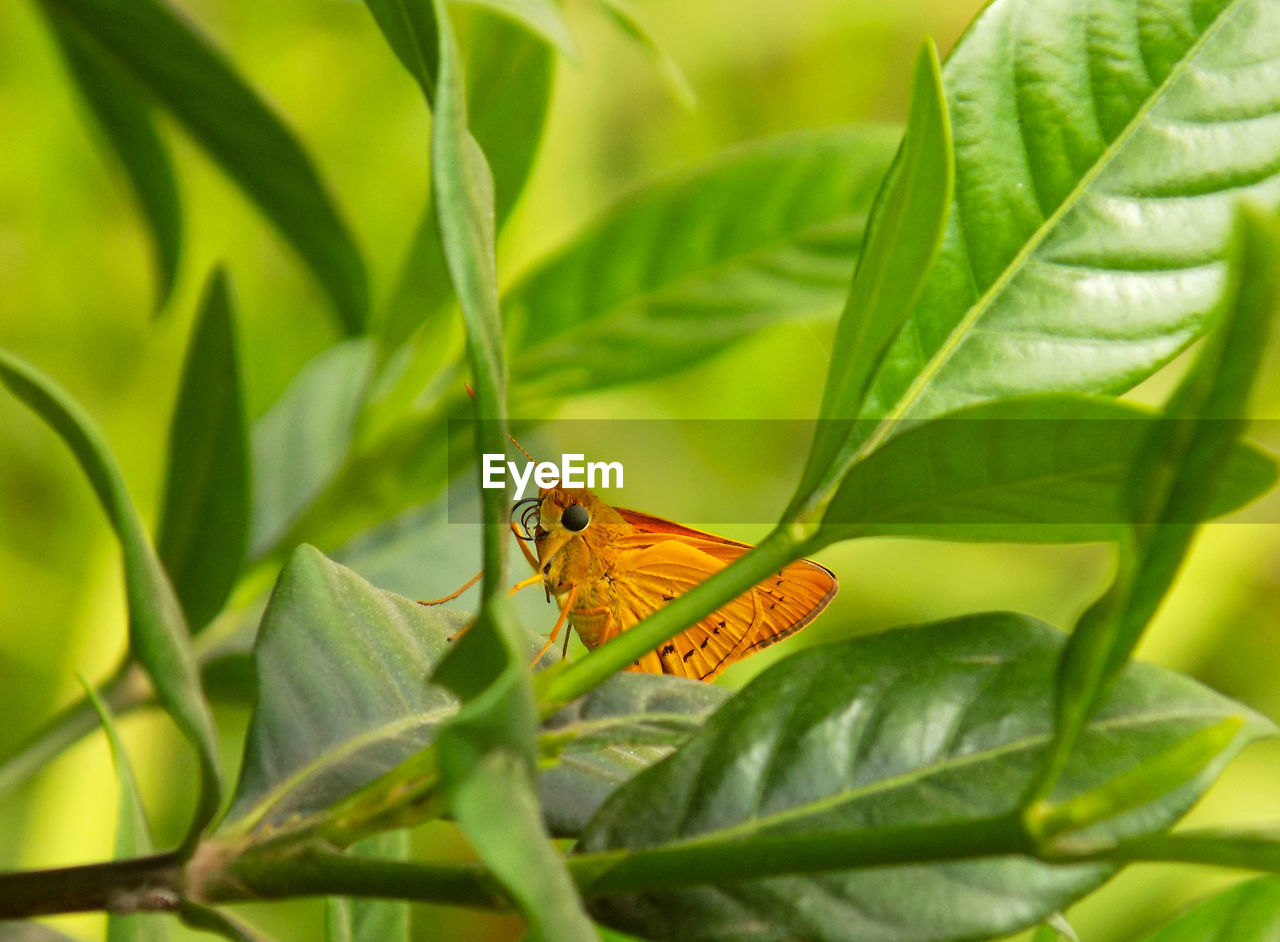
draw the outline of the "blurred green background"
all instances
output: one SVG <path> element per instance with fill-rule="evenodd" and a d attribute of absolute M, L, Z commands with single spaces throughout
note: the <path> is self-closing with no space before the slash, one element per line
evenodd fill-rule
<path fill-rule="evenodd" d="M 34 3 L 0 4 L 0 343 L 55 376 L 103 426 L 136 501 L 151 521 L 158 507 L 167 423 L 199 286 L 213 263 L 227 261 L 239 299 L 239 329 L 250 414 L 261 414 L 304 361 L 337 338 L 325 299 L 288 249 L 232 185 L 172 125 L 164 127 L 177 155 L 186 210 L 187 252 L 176 297 L 154 322 L 149 246 L 124 181 L 68 79 Z M 580 65 L 559 64 L 551 116 L 531 182 L 501 245 L 500 272 L 507 282 L 632 187 L 663 173 L 695 165 L 737 142 L 795 129 L 902 118 L 911 58 L 925 33 L 947 51 L 982 4 L 977 0 L 798 0 L 794 3 L 646 0 L 637 11 L 686 72 L 699 98 L 696 111 L 676 105 L 643 56 L 587 1 L 566 5 L 583 56 Z M 180 5 L 297 131 L 346 216 L 371 266 L 376 303 L 388 296 L 425 195 L 428 118 L 418 90 L 385 45 L 363 5 L 349 0 L 183 0 Z M 78 694 L 77 673 L 96 681 L 108 675 L 125 647 L 125 626 L 118 552 L 102 515 L 64 447 L 9 397 L 0 401 L 0 755 Z M 827 615 L 799 636 L 730 671 L 725 683 L 738 686 L 773 660 L 801 646 L 900 624 L 989 609 L 1014 609 L 1067 625 L 1105 582 L 1109 559 L 1104 547 L 963 546 L 919 541 L 870 540 L 835 548 L 822 558 L 841 578 L 842 591 Z M 1208 527 L 1139 654 L 1189 674 L 1277 719 L 1280 709 L 1280 525 L 1225 523 Z M 833 324 L 780 324 L 693 371 L 568 402 L 562 417 L 808 418 L 816 412 Z M 103 860 L 111 854 L 115 785 L 104 740 L 98 735 L 80 743 L 0 807 L 0 870 Z M 1130 941 L 1195 897 L 1237 877 L 1200 867 L 1162 866 L 1131 870 L 1068 914 L 1086 942 Z M 161 843 L 177 840 L 188 814 L 194 761 L 165 720 L 146 712 L 121 722 Z M 378 584 L 419 597 L 441 596 L 474 572 L 478 551 L 473 527 L 436 525 L 422 536 L 420 558 L 352 554 L 347 561 Z M 1192 815 L 1196 823 L 1280 821 L 1280 745 L 1247 751 Z M 518 939 L 518 922 L 420 906 L 415 916 L 420 939 Z M 673 489 L 748 488 L 796 461 L 766 457 L 747 475 L 707 453 L 704 467 L 670 482 Z M 245 916 L 281 939 L 319 939 L 321 906 L 302 902 L 244 908 Z M 248 710 L 225 704 L 217 708 L 227 767 L 235 769 Z M 417 835 L 420 851 L 463 858 L 467 851 L 448 826 L 437 823 Z M 76 937 L 102 938 L 101 916 L 53 920 Z M 524 608 L 528 627 L 547 630 L 552 611 L 534 600 Z M 1274 379 L 1263 404 L 1269 416 L 1280 412 Z M 750 540 L 764 529 L 744 527 L 727 534 Z"/>

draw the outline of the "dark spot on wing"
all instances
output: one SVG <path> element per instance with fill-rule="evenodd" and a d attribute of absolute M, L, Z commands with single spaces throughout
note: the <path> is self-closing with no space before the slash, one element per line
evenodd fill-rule
<path fill-rule="evenodd" d="M 691 656 L 695 653 L 694 649 L 689 649 L 682 657 L 682 661 L 687 662 Z"/>
<path fill-rule="evenodd" d="M 664 656 L 675 652 L 675 648 L 674 644 L 669 643 L 663 647 L 660 653 Z"/>
<path fill-rule="evenodd" d="M 699 645 L 700 649 L 705 649 L 709 642 L 710 638 L 704 638 Z"/>
<path fill-rule="evenodd" d="M 673 595 L 671 594 L 663 593 L 662 597 L 664 601 L 669 601 L 673 600 Z"/>

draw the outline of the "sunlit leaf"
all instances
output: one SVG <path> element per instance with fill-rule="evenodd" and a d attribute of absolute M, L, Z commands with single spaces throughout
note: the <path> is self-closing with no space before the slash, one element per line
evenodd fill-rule
<path fill-rule="evenodd" d="M 1170 0 L 1156 4 L 1111 0 L 997 0 L 985 8 L 947 59 L 944 76 L 956 154 L 956 192 L 943 245 L 912 316 L 875 379 L 864 416 L 885 421 L 862 430 L 859 453 L 863 456 L 900 428 L 897 419 L 930 417 L 964 405 L 1023 393 L 1059 390 L 1112 393 L 1130 387 L 1166 363 L 1203 331 L 1223 288 L 1224 258 L 1234 201 L 1249 192 L 1270 203 L 1280 199 L 1280 88 L 1273 76 L 1280 59 L 1280 6 L 1265 0 Z"/>

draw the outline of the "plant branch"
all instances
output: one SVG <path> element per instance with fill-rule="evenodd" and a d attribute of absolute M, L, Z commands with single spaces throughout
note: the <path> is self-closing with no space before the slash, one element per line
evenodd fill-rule
<path fill-rule="evenodd" d="M 63 868 L 0 874 L 0 920 L 21 919 L 53 914 L 102 910 L 119 913 L 174 910 L 179 906 L 183 890 L 184 878 L 181 858 L 176 852 L 133 859 Z"/>

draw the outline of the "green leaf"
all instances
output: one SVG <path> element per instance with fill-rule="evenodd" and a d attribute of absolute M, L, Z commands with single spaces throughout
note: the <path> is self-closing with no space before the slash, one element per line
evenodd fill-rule
<path fill-rule="evenodd" d="M 646 187 L 613 209 L 512 288 L 503 300 L 509 323 L 516 325 L 514 379 L 522 396 L 567 395 L 611 384 L 652 378 L 699 361 L 779 320 L 834 314 L 842 305 L 871 204 L 897 139 L 892 128 L 854 127 L 799 133 L 739 148 L 687 175 Z"/>
<path fill-rule="evenodd" d="M 329 898 L 326 903 L 326 942 L 408 942 L 410 928 L 409 904 L 392 900 L 339 898 Z M 376 835 L 354 846 L 353 851 L 362 856 L 396 860 L 408 859 L 410 847 L 408 833 L 402 829 Z"/>
<path fill-rule="evenodd" d="M 1242 882 L 1199 903 L 1146 938 L 1146 942 L 1268 942 L 1280 936 L 1280 877 L 1269 876 Z"/>
<path fill-rule="evenodd" d="M 817 429 L 803 477 L 784 519 L 803 518 L 819 509 L 846 473 L 853 457 L 849 447 L 870 381 L 915 304 L 926 272 L 937 254 L 950 207 L 954 181 L 951 133 L 936 47 L 927 40 L 916 60 L 908 124 L 902 144 L 877 198 L 833 346 Z"/>
<path fill-rule="evenodd" d="M 426 682 L 455 637 L 472 619 L 468 614 L 436 606 L 424 606 L 377 588 L 307 545 L 296 550 L 280 576 L 261 623 L 253 654 L 252 672 L 270 681 L 258 686 L 239 783 L 218 835 L 267 834 L 287 824 L 323 820 L 335 804 L 382 776 L 388 796 L 418 772 L 410 760 L 433 742 L 442 722 L 456 712 L 457 699 L 442 688 Z M 540 782 L 553 823 L 577 820 L 577 828 L 619 781 L 671 749 L 698 719 L 729 696 L 723 689 L 667 677 L 619 675 L 589 697 L 548 720 L 541 737 L 541 750 L 552 765 Z M 543 644 L 540 635 L 522 635 L 522 667 Z M 403 776 L 387 775 L 406 762 Z M 591 807 L 572 806 L 579 799 Z"/>
<path fill-rule="evenodd" d="M 456 4 L 466 4 L 493 11 L 519 24 L 532 34 L 543 39 L 571 61 L 578 61 L 578 51 L 572 35 L 555 0 L 452 0 Z"/>
<path fill-rule="evenodd" d="M 876 377 L 863 416 L 877 421 L 857 436 L 861 458 L 903 428 L 897 420 L 927 418 L 976 402 L 1043 391 L 1115 392 L 1132 386 L 1170 360 L 1204 330 L 1222 289 L 1232 206 L 1242 193 L 1273 202 L 1280 187 L 1280 88 L 1272 77 L 1280 58 L 1280 6 L 1265 0 L 1170 0 L 1141 4 L 1112 0 L 997 0 L 986 7 L 951 54 L 943 72 L 955 147 L 956 189 L 944 242 L 914 310 Z"/>
<path fill-rule="evenodd" d="M 1044 394 L 975 405 L 913 427 L 852 468 L 826 510 L 819 538 L 825 543 L 871 535 L 925 536 L 954 540 L 1052 542 L 1093 541 L 1113 539 L 1132 518 L 1124 503 L 1135 459 L 1145 434 L 1163 421 L 1155 411 L 1113 400 L 1070 394 Z M 1235 510 L 1274 486 L 1278 474 L 1275 461 L 1257 448 L 1236 441 L 1220 476 L 1208 484 L 1213 498 L 1195 519 L 1217 516 Z"/>
<path fill-rule="evenodd" d="M 379 591 L 351 571 L 331 562 L 315 549 L 305 545 L 296 549 L 280 576 L 262 620 L 254 650 L 254 665 L 261 682 L 246 742 L 240 778 L 220 834 L 266 831 L 291 820 L 317 814 L 433 742 L 439 723 L 456 710 L 456 698 L 426 680 L 448 646 L 448 639 L 464 627 L 470 616 Z"/>
<path fill-rule="evenodd" d="M 664 675 L 623 673 L 616 675 L 589 695 L 547 719 L 541 739 L 544 752 L 551 748 L 558 761 L 542 773 L 539 783 L 543 813 L 553 834 L 564 837 L 576 837 L 611 793 L 641 770 L 664 757 L 700 727 L 708 714 L 732 696 L 725 688 Z"/>
<path fill-rule="evenodd" d="M 672 57 L 658 42 L 637 16 L 635 12 L 625 0 L 599 0 L 602 9 L 622 32 L 642 50 L 650 60 L 673 100 L 687 110 L 695 110 L 697 103 L 696 94 L 677 62 Z"/>
<path fill-rule="evenodd" d="M 1065 653 L 1058 681 L 1057 719 L 1058 735 L 1032 800 L 1042 802 L 1084 722 L 1126 662 L 1177 573 L 1231 451 L 1245 427 L 1249 395 L 1280 303 L 1280 229 L 1273 220 L 1243 209 L 1233 243 L 1230 277 L 1218 327 L 1165 407 L 1167 419 L 1156 424 L 1145 437 L 1136 456 L 1126 496 L 1135 524 L 1132 540 L 1122 545 L 1120 571 L 1110 590 L 1081 617 Z M 1053 810 L 1043 805 L 1028 812 L 1030 825 L 1036 829 Z"/>
<path fill-rule="evenodd" d="M 249 467 L 247 422 L 243 400 L 228 276 L 220 269 L 213 273 L 205 290 L 184 365 L 178 399 L 170 425 L 165 497 L 159 525 L 158 549 L 192 629 L 199 632 L 222 608 L 234 586 L 246 549 L 249 514 Z"/>
<path fill-rule="evenodd" d="M 347 333 L 360 333 L 366 320 L 368 301 L 367 274 L 352 238 L 326 192 L 308 156 L 295 137 L 221 55 L 188 21 L 159 0 L 40 0 L 51 18 L 163 105 L 257 205 L 298 252 L 333 301 Z"/>
<path fill-rule="evenodd" d="M 373 16 L 380 30 L 397 57 L 423 89 L 429 101 L 434 98 L 435 78 L 438 65 L 438 40 L 434 13 L 429 0 L 365 0 L 365 4 Z"/>
<path fill-rule="evenodd" d="M 83 470 L 122 546 L 129 621 L 130 651 L 150 676 L 159 701 L 197 751 L 202 780 L 193 820 L 182 850 L 190 851 L 219 805 L 221 788 L 212 716 L 202 691 L 189 633 L 178 601 L 150 542 L 103 436 L 76 403 L 47 377 L 10 353 L 0 350 L 0 380 L 64 440 Z"/>
<path fill-rule="evenodd" d="M 622 786 L 595 816 L 574 853 L 603 861 L 595 886 L 635 887 L 592 902 L 592 912 L 608 925 L 652 939 L 738 939 L 747 924 L 753 939 L 908 940 L 973 938 L 1002 934 L 1033 924 L 1101 883 L 1112 872 L 1104 865 L 1047 865 L 1016 854 L 980 860 L 948 859 L 961 852 L 946 837 L 967 823 L 1014 814 L 1021 789 L 1030 781 L 1051 738 L 1052 679 L 1066 636 L 1040 621 L 1016 614 L 987 614 L 907 628 L 805 650 L 772 666 L 712 716 L 700 731 L 672 755 Z M 1058 788 L 1063 797 L 1085 792 L 1141 767 L 1147 759 L 1227 718 L 1243 720 L 1243 730 L 1195 779 L 1099 826 L 1096 836 L 1113 839 L 1164 830 L 1189 808 L 1231 757 L 1250 740 L 1275 732 L 1269 721 L 1178 674 L 1136 663 L 1128 667 L 1105 707 L 1091 722 Z M 780 867 L 781 856 L 762 855 L 760 847 L 802 846 L 834 853 L 843 845 L 894 838 L 879 851 L 891 860 L 903 829 L 920 828 L 917 862 L 877 867 L 875 857 L 859 860 L 860 870 L 831 870 L 830 857 L 808 862 L 823 872 L 696 886 L 745 868 Z M 807 868 L 794 853 L 784 864 L 793 873 Z M 1022 846 L 1016 826 L 1009 847 Z M 922 842 L 936 828 L 936 845 Z M 628 851 L 615 862 L 609 850 Z M 696 857 L 698 870 L 681 864 Z"/>
<path fill-rule="evenodd" d="M 376 344 L 369 337 L 345 341 L 318 354 L 300 370 L 278 400 L 254 424 L 251 435 L 252 472 L 251 487 L 250 557 L 256 560 L 276 549 L 296 521 L 342 468 L 347 456 L 365 391 L 376 361 Z"/>
<path fill-rule="evenodd" d="M 123 860 L 143 856 L 152 852 L 153 848 L 148 821 L 138 793 L 136 780 L 128 757 L 108 709 L 88 683 L 83 683 L 87 695 L 99 718 L 108 740 L 114 765 L 119 795 L 117 803 L 117 826 L 114 849 L 114 859 Z M 107 918 L 107 942 L 147 942 L 169 939 L 168 926 L 158 916 L 146 914 L 124 915 L 112 913 Z"/>
<path fill-rule="evenodd" d="M 148 227 L 153 247 L 157 281 L 156 310 L 162 309 L 170 297 L 180 258 L 182 242 L 182 211 L 177 181 L 168 151 L 155 127 L 148 109 L 133 86 L 115 71 L 110 61 L 55 15 L 48 18 L 52 33 L 75 82 L 120 162 Z"/>

